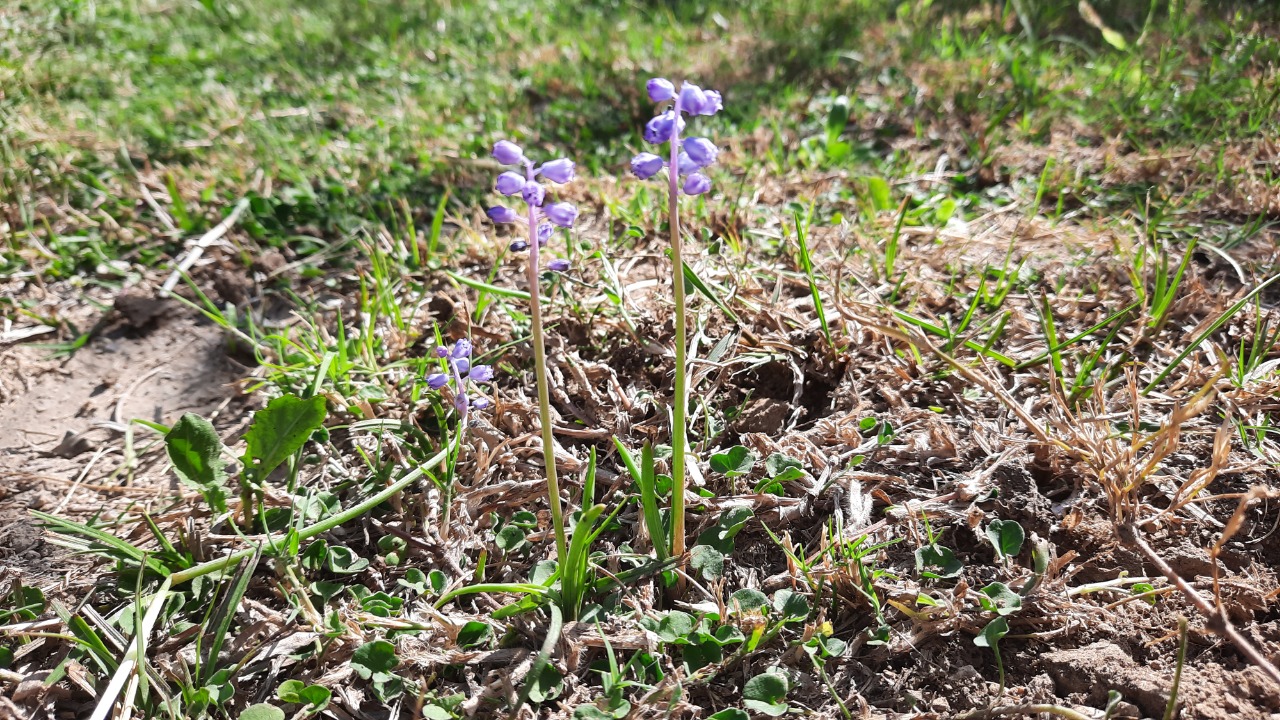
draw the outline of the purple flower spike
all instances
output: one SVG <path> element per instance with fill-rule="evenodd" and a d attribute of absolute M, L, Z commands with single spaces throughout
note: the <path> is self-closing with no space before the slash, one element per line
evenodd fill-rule
<path fill-rule="evenodd" d="M 686 180 L 682 188 L 683 192 L 688 195 L 700 195 L 709 191 L 711 186 L 709 179 L 704 175 L 700 173 L 692 173 Z"/>
<path fill-rule="evenodd" d="M 690 114 L 700 114 L 700 111 L 707 105 L 707 98 L 704 92 L 696 85 L 688 83 L 683 83 L 680 93 L 680 105 L 682 110 Z"/>
<path fill-rule="evenodd" d="M 542 176 L 556 183 L 566 183 L 572 181 L 575 177 L 575 163 L 567 158 L 563 158 L 544 163 L 539 170 Z"/>
<path fill-rule="evenodd" d="M 452 358 L 457 359 L 465 358 L 471 355 L 473 348 L 472 343 L 463 337 L 462 339 L 457 340 L 450 354 Z"/>
<path fill-rule="evenodd" d="M 649 179 L 661 170 L 665 164 L 663 158 L 651 153 L 640 153 L 631 161 L 631 170 L 636 177 L 642 180 Z"/>
<path fill-rule="evenodd" d="M 672 137 L 673 129 L 677 129 L 682 132 L 685 125 L 684 119 L 676 117 L 674 113 L 669 110 L 651 119 L 646 125 L 643 134 L 645 140 L 652 144 L 660 144 L 666 142 Z"/>
<path fill-rule="evenodd" d="M 545 188 L 537 182 L 527 182 L 522 189 L 522 196 L 526 202 L 532 205 L 540 207 L 544 201 L 545 195 Z"/>
<path fill-rule="evenodd" d="M 529 246 L 528 242 L 521 240 L 517 240 L 510 243 L 509 248 L 512 252 L 522 252 L 528 250 Z"/>
<path fill-rule="evenodd" d="M 570 204 L 565 202 L 553 204 L 545 208 L 546 215 L 550 221 L 562 227 L 571 227 L 576 219 L 578 212 L 577 208 Z"/>
<path fill-rule="evenodd" d="M 502 206 L 490 207 L 486 212 L 487 216 L 495 223 L 511 223 L 519 220 L 519 214 L 509 208 Z"/>
<path fill-rule="evenodd" d="M 705 167 L 715 162 L 719 151 L 717 147 L 707 139 L 702 137 L 691 137 L 683 141 L 682 146 L 684 150 L 693 161 L 697 163 L 699 167 Z"/>
<path fill-rule="evenodd" d="M 521 191 L 525 187 L 526 179 L 519 174 L 511 171 L 501 173 L 498 178 L 496 184 L 496 190 L 503 195 L 510 196 Z"/>
<path fill-rule="evenodd" d="M 687 153 L 681 152 L 678 158 L 678 171 L 681 176 L 688 175 L 692 173 L 696 173 L 702 166 L 697 162 Z"/>
<path fill-rule="evenodd" d="M 663 78 L 653 78 L 647 82 L 646 87 L 649 98 L 654 102 L 661 102 L 672 99 L 675 95 L 675 89 L 673 83 Z"/>
<path fill-rule="evenodd" d="M 488 365 L 475 365 L 470 371 L 468 375 L 468 379 L 473 382 L 480 383 L 486 383 L 491 381 L 495 375 L 492 367 Z"/>
<path fill-rule="evenodd" d="M 557 258 L 548 262 L 546 266 L 548 270 L 558 273 L 564 273 L 570 269 L 570 263 L 566 260 Z"/>
<path fill-rule="evenodd" d="M 545 246 L 552 236 L 554 232 L 554 226 L 549 223 L 543 223 L 538 226 L 537 232 L 539 248 Z"/>
<path fill-rule="evenodd" d="M 507 165 L 514 165 L 521 164 L 525 159 L 522 149 L 518 146 L 511 142 L 506 140 L 502 140 L 495 143 L 492 154 L 495 159 L 502 164 Z"/>
<path fill-rule="evenodd" d="M 427 383 L 430 388 L 434 390 L 439 390 L 449 383 L 449 376 L 444 373 L 432 373 L 427 378 Z"/>

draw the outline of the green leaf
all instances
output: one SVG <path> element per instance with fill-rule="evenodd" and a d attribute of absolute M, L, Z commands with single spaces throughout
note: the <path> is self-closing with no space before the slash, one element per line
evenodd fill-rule
<path fill-rule="evenodd" d="M 784 714 L 788 708 L 785 698 L 790 686 L 786 677 L 777 673 L 767 672 L 756 676 L 747 681 L 742 690 L 743 704 L 749 709 L 774 717 Z"/>
<path fill-rule="evenodd" d="M 732 553 L 734 546 L 733 539 L 754 515 L 753 511 L 749 507 L 741 506 L 733 506 L 722 511 L 716 525 L 699 534 L 697 544 L 711 546 L 724 555 Z"/>
<path fill-rule="evenodd" d="M 803 474 L 803 467 L 800 462 L 781 453 L 774 452 L 765 461 L 765 469 L 768 476 L 772 478 L 778 479 L 785 474 L 790 475 L 789 471 L 800 471 L 798 476 Z"/>
<path fill-rule="evenodd" d="M 277 696 L 282 702 L 307 705 L 306 711 L 310 714 L 318 712 L 327 706 L 331 698 L 331 692 L 325 687 L 318 685 L 307 685 L 301 681 L 294 679 L 290 679 L 281 683 L 276 692 Z"/>
<path fill-rule="evenodd" d="M 332 572 L 343 574 L 355 574 L 367 568 L 370 564 L 368 560 L 359 556 L 350 548 L 343 546 L 328 547 L 327 560 L 327 565 Z"/>
<path fill-rule="evenodd" d="M 517 526 L 509 524 L 501 528 L 495 537 L 495 542 L 496 546 L 505 552 L 511 552 L 523 546 L 526 542 L 526 532 L 521 528 Z"/>
<path fill-rule="evenodd" d="M 773 607 L 782 617 L 785 622 L 801 622 L 808 618 L 810 611 L 809 604 L 804 596 L 789 590 L 784 589 L 776 592 L 773 601 Z"/>
<path fill-rule="evenodd" d="M 737 708 L 726 708 L 707 717 L 707 720 L 749 720 L 749 714 L 742 710 Z"/>
<path fill-rule="evenodd" d="M 594 705 L 581 705 L 574 709 L 573 717 L 577 720 L 612 720 L 613 716 L 600 709 Z"/>
<path fill-rule="evenodd" d="M 1136 583 L 1130 588 L 1132 595 L 1141 595 L 1145 593 L 1151 592 L 1155 589 L 1154 586 L 1148 583 Z M 1151 595 L 1142 599 L 1147 603 L 1154 606 L 1157 602 L 1157 598 L 1155 595 Z"/>
<path fill-rule="evenodd" d="M 671 643 L 686 640 L 688 636 L 696 628 L 696 622 L 692 616 L 681 611 L 670 611 L 658 623 L 656 633 L 663 642 Z"/>
<path fill-rule="evenodd" d="M 1020 551 L 1025 540 L 1024 530 L 1018 522 L 1011 520 L 994 520 L 987 526 L 986 535 L 995 548 L 998 559 L 1003 560 L 1015 557 Z"/>
<path fill-rule="evenodd" d="M 1004 583 L 994 582 L 981 589 L 979 599 L 983 608 L 990 612 L 994 612 L 1001 616 L 1009 615 L 1018 611 L 1021 606 L 1021 596 L 1014 592 Z"/>
<path fill-rule="evenodd" d="M 192 413 L 185 413 L 165 436 L 166 451 L 176 473 L 184 484 L 201 492 L 214 511 L 220 513 L 227 511 L 226 496 L 222 489 L 226 476 L 224 469 L 225 464 L 221 456 L 222 444 L 215 429 L 206 419 Z"/>
<path fill-rule="evenodd" d="M 709 461 L 711 469 L 730 478 L 742 476 L 750 472 L 756 461 L 754 454 L 746 447 L 740 445 L 734 447 L 723 453 L 714 454 Z"/>
<path fill-rule="evenodd" d="M 959 576 L 963 569 L 963 563 L 958 560 L 949 548 L 935 544 L 918 548 L 915 554 L 917 569 L 924 578 L 947 579 Z"/>
<path fill-rule="evenodd" d="M 709 545 L 696 545 L 692 550 L 690 556 L 690 564 L 692 568 L 700 573 L 704 579 L 713 580 L 723 577 L 724 571 L 725 555 Z"/>
<path fill-rule="evenodd" d="M 890 187 L 887 181 L 883 178 L 876 176 L 869 176 L 864 178 L 867 184 L 868 190 L 872 200 L 873 210 L 880 211 L 892 209 L 893 205 L 890 194 Z"/>
<path fill-rule="evenodd" d="M 849 100 L 847 96 L 841 95 L 835 99 L 828 113 L 826 124 L 826 144 L 829 146 L 834 145 L 847 126 L 850 113 Z"/>
<path fill-rule="evenodd" d="M 492 634 L 492 627 L 487 623 L 476 620 L 466 622 L 458 633 L 456 641 L 459 646 L 464 648 L 476 646 L 486 641 Z"/>
<path fill-rule="evenodd" d="M 352 668 L 362 679 L 369 679 L 378 674 L 388 674 L 397 667 L 400 661 L 395 652 L 394 644 L 384 640 L 376 640 L 364 644 L 357 648 L 352 655 L 350 662 Z"/>
<path fill-rule="evenodd" d="M 554 666 L 549 663 L 542 667 L 537 676 L 529 680 L 528 699 L 535 703 L 541 703 L 549 699 L 553 699 L 559 695 L 562 688 L 563 676 L 556 670 Z"/>
<path fill-rule="evenodd" d="M 738 612 L 746 612 L 763 609 L 768 605 L 768 599 L 761 591 L 751 588 L 743 588 L 733 593 L 730 597 L 729 607 L 732 611 L 736 607 Z"/>
<path fill-rule="evenodd" d="M 285 720 L 285 713 L 280 709 L 267 703 L 260 703 L 246 707 L 238 716 L 239 720 Z"/>
<path fill-rule="evenodd" d="M 245 435 L 246 446 L 245 461 L 246 468 L 252 468 L 259 480 L 264 479 L 277 467 L 301 448 L 315 430 L 321 427 L 326 417 L 325 396 L 319 395 L 305 400 L 292 395 L 285 395 L 274 399 L 262 410 L 255 413 L 249 430 Z"/>
<path fill-rule="evenodd" d="M 1000 616 L 991 621 L 974 639 L 974 644 L 980 647 L 996 647 L 1001 639 L 1008 633 L 1009 629 L 1008 623 L 1004 616 Z"/>

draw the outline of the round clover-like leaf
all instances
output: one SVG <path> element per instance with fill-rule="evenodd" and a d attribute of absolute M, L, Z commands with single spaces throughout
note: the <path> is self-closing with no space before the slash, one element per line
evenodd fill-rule
<path fill-rule="evenodd" d="M 747 681 L 743 688 L 743 704 L 749 709 L 774 717 L 779 716 L 787 712 L 788 706 L 784 699 L 789 689 L 789 683 L 786 677 L 777 673 L 767 672 L 756 676 Z"/>
<path fill-rule="evenodd" d="M 259 703 L 246 707 L 238 716 L 238 720 L 285 720 L 285 713 L 280 709 L 268 703 Z"/>
<path fill-rule="evenodd" d="M 357 648 L 352 655 L 350 662 L 352 668 L 362 679 L 368 679 L 377 674 L 389 674 L 400 662 L 396 654 L 394 645 L 386 640 L 376 640 L 364 644 Z"/>
<path fill-rule="evenodd" d="M 756 461 L 754 454 L 746 447 L 740 445 L 734 447 L 723 453 L 714 454 L 710 460 L 711 469 L 730 478 L 742 476 L 750 472 Z"/>

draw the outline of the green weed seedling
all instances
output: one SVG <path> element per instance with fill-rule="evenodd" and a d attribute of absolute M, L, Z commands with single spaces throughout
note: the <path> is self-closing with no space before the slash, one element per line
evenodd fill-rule
<path fill-rule="evenodd" d="M 754 676 L 743 685 L 742 694 L 744 706 L 749 710 L 771 717 L 780 717 L 791 709 L 786 700 L 791 684 L 787 676 L 781 672 L 770 671 Z"/>
<path fill-rule="evenodd" d="M 1006 565 L 1011 564 L 1013 560 L 1021 551 L 1025 538 L 1025 532 L 1018 522 L 1011 520 L 1003 520 L 997 519 L 989 523 L 985 531 L 986 536 L 991 543 L 995 551 L 997 560 Z"/>

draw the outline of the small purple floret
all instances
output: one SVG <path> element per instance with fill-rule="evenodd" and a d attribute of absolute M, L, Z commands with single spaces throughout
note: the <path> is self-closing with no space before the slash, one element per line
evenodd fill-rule
<path fill-rule="evenodd" d="M 477 383 L 486 383 L 491 381 L 495 375 L 492 367 L 488 365 L 476 365 L 469 370 L 468 379 Z"/>
<path fill-rule="evenodd" d="M 700 173 L 692 173 L 686 179 L 682 188 L 683 192 L 688 195 L 700 195 L 709 191 L 711 186 L 710 181 L 706 176 Z"/>
<path fill-rule="evenodd" d="M 444 373 L 432 373 L 427 378 L 427 383 L 430 388 L 434 390 L 439 390 L 449 383 L 450 377 Z"/>
<path fill-rule="evenodd" d="M 631 163 L 631 170 L 636 177 L 642 180 L 649 179 L 661 170 L 665 164 L 663 158 L 651 153 L 640 153 L 634 157 Z"/>
<path fill-rule="evenodd" d="M 495 143 L 492 154 L 495 159 L 500 163 L 506 165 L 514 165 L 521 164 L 524 160 L 524 155 L 522 150 L 518 145 L 506 140 L 502 140 Z"/>
<path fill-rule="evenodd" d="M 463 338 L 456 341 L 450 354 L 452 358 L 457 359 L 465 358 L 470 356 L 473 350 L 472 342 L 467 339 Z"/>
<path fill-rule="evenodd" d="M 517 221 L 520 216 L 513 210 L 504 206 L 496 206 L 489 208 L 486 212 L 487 216 L 495 223 L 511 223 Z"/>
<path fill-rule="evenodd" d="M 545 197 L 545 189 L 540 183 L 530 181 L 526 183 L 522 190 L 522 196 L 526 202 L 537 207 L 542 205 Z"/>
<path fill-rule="evenodd" d="M 705 137 L 692 137 L 683 140 L 682 147 L 689 157 L 701 167 L 708 166 L 715 162 L 719 151 L 717 147 Z"/>
<path fill-rule="evenodd" d="M 570 204 L 565 202 L 561 202 L 547 206 L 544 210 L 548 219 L 553 223 L 562 227 L 571 227 L 576 219 L 578 212 L 577 208 Z"/>
<path fill-rule="evenodd" d="M 570 263 L 566 260 L 557 258 L 548 262 L 546 266 L 548 270 L 558 273 L 564 273 L 570 269 Z"/>
<path fill-rule="evenodd" d="M 496 183 L 496 191 L 503 195 L 509 196 L 519 192 L 525 187 L 526 179 L 518 173 L 508 171 L 500 174 Z"/>
<path fill-rule="evenodd" d="M 556 183 L 566 183 L 572 181 L 575 177 L 575 163 L 567 158 L 563 158 L 544 163 L 539 170 L 542 176 Z"/>

